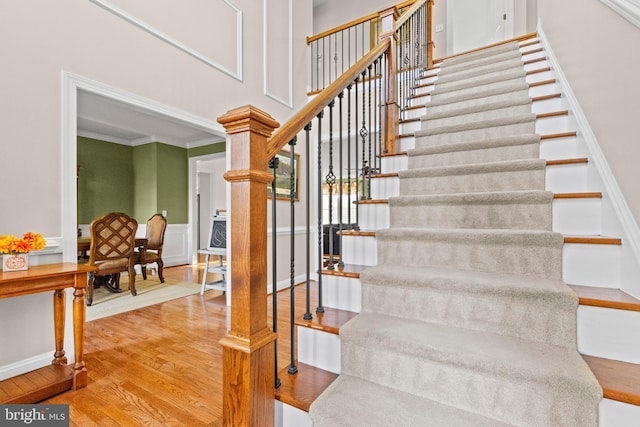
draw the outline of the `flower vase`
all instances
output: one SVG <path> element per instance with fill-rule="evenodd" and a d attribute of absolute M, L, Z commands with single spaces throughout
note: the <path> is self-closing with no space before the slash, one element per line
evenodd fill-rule
<path fill-rule="evenodd" d="M 28 270 L 28 253 L 20 253 L 16 254 L 3 254 L 3 272 L 18 271 Z"/>

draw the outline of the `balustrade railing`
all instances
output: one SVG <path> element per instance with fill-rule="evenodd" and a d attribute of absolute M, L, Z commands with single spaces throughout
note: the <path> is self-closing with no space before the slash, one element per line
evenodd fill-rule
<path fill-rule="evenodd" d="M 279 125 L 267 114 L 252 107 L 245 107 L 230 111 L 219 119 L 230 136 L 231 169 L 224 176 L 231 184 L 230 222 L 231 226 L 231 323 L 228 335 L 223 341 L 223 413 L 225 425 L 254 425 L 273 415 L 273 388 L 279 386 L 282 375 L 298 375 L 294 319 L 301 317 L 307 320 L 324 311 L 323 271 L 344 268 L 342 236 L 346 230 L 359 230 L 361 226 L 361 205 L 371 199 L 372 177 L 382 169 L 382 155 L 394 150 L 399 115 L 398 109 L 405 101 L 403 90 L 411 97 L 421 72 L 427 65 L 427 28 L 426 0 L 412 2 L 396 26 L 393 22 L 399 16 L 395 7 L 381 14 L 380 42 L 338 76 L 287 123 L 274 132 Z M 278 283 L 278 259 L 287 256 L 278 247 L 278 234 L 289 233 L 289 276 L 287 286 L 291 297 L 289 362 L 286 373 L 278 373 L 278 322 L 276 294 Z M 272 325 L 267 324 L 267 188 L 271 188 L 271 244 L 273 304 Z M 305 313 L 295 313 L 294 299 L 297 285 L 303 283 L 301 290 L 306 292 Z M 318 291 L 315 313 L 311 309 L 310 284 L 315 278 Z M 289 221 L 289 231 L 279 233 L 277 225 Z M 304 168 L 301 174 L 297 150 L 304 158 Z M 288 203 L 277 202 L 278 194 L 285 193 Z M 298 141 L 304 141 L 304 147 L 297 149 Z M 298 225 L 305 223 L 302 234 Z"/>
<path fill-rule="evenodd" d="M 368 52 L 379 43 L 382 31 L 381 22 L 382 18 L 380 13 L 373 13 L 348 23 L 307 38 L 307 44 L 309 45 L 311 62 L 310 67 L 311 74 L 310 93 L 314 94 L 325 88 L 353 65 Z M 401 13 L 417 2 L 417 0 L 408 0 L 398 4 L 394 7 Z"/>

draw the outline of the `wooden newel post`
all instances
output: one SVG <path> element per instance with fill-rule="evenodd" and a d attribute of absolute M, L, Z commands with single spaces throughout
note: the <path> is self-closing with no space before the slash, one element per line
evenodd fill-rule
<path fill-rule="evenodd" d="M 380 41 L 388 37 L 391 43 L 387 55 L 387 67 L 386 74 L 388 77 L 385 114 L 386 132 L 385 140 L 386 142 L 386 153 L 394 153 L 396 150 L 396 141 L 398 133 L 399 110 L 397 102 L 396 83 L 397 77 L 396 60 L 396 46 L 397 42 L 394 24 L 399 16 L 398 9 L 394 6 L 390 8 L 380 12 L 381 24 Z"/>
<path fill-rule="evenodd" d="M 230 182 L 231 190 L 230 222 L 231 226 L 231 325 L 227 336 L 220 341 L 223 348 L 223 422 L 225 426 L 272 426 L 274 422 L 274 354 L 273 345 L 276 335 L 267 325 L 267 202 L 267 184 L 272 181 L 272 175 L 267 172 L 267 139 L 279 125 L 271 116 L 249 105 L 229 111 L 218 119 L 230 136 L 229 150 L 232 168 L 225 174 L 225 179 Z"/>

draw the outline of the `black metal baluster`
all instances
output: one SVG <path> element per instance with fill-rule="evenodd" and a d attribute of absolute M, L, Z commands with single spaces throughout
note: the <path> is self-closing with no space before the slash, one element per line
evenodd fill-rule
<path fill-rule="evenodd" d="M 289 172 L 290 184 L 290 332 L 291 348 L 290 355 L 291 359 L 288 374 L 296 374 L 298 371 L 295 360 L 295 202 L 297 190 L 295 176 L 296 176 L 295 163 L 295 148 L 297 137 L 295 137 L 289 142 L 290 150 L 290 168 Z"/>
<path fill-rule="evenodd" d="M 367 200 L 371 200 L 371 178 L 373 166 L 372 157 L 372 135 L 374 130 L 376 129 L 371 127 L 372 121 L 372 81 L 374 80 L 372 74 L 372 66 L 371 63 L 368 67 L 369 78 L 368 89 L 368 124 L 369 128 L 367 142 L 368 140 L 368 147 L 367 180 Z"/>
<path fill-rule="evenodd" d="M 272 325 L 273 332 L 277 334 L 277 267 L 276 256 L 277 252 L 276 231 L 276 205 L 275 201 L 276 189 L 276 172 L 278 168 L 279 160 L 275 155 L 269 162 L 269 166 L 273 171 L 273 180 L 271 184 L 271 189 L 272 223 L 271 227 L 272 231 L 271 235 L 272 245 Z M 282 384 L 278 375 L 278 341 L 277 338 L 274 342 L 274 360 L 275 382 L 275 388 L 278 388 Z"/>
<path fill-rule="evenodd" d="M 311 262 L 311 236 L 310 207 L 311 194 L 310 189 L 311 174 L 310 165 L 310 133 L 312 125 L 310 121 L 304 128 L 305 132 L 305 162 L 306 174 L 305 178 L 306 184 L 305 192 L 306 198 L 306 267 L 306 310 L 303 316 L 303 320 L 311 320 L 313 317 L 310 310 L 310 293 L 311 271 L 310 260 Z"/>
<path fill-rule="evenodd" d="M 342 125 L 343 119 L 343 104 L 344 90 L 338 95 L 339 101 L 339 181 L 338 179 L 339 184 L 338 221 L 339 243 L 339 254 L 338 267 L 344 267 L 343 254 L 343 238 L 342 234 L 343 230 L 343 186 L 344 182 L 343 177 L 343 129 Z"/>
<path fill-rule="evenodd" d="M 369 198 L 367 194 L 368 192 L 365 185 L 367 177 L 367 171 L 369 166 L 367 163 L 366 151 L 366 147 L 367 137 L 369 133 L 366 126 L 366 93 L 365 95 L 367 70 L 365 69 L 362 74 L 363 78 L 362 113 L 362 126 L 360 129 L 359 133 L 362 140 L 362 181 L 363 193 L 361 197 L 362 200 L 368 200 Z"/>
<path fill-rule="evenodd" d="M 322 110 L 317 116 L 318 120 L 317 147 L 318 147 L 317 158 L 318 186 L 318 225 L 317 229 L 318 239 L 318 305 L 316 309 L 316 313 L 324 313 L 322 287 L 323 289 L 322 272 L 324 267 L 323 256 L 324 253 L 323 248 L 323 187 L 322 164 L 322 120 L 324 113 Z"/>
<path fill-rule="evenodd" d="M 360 211 L 359 203 L 361 183 L 360 180 L 359 155 L 358 149 L 359 143 L 358 138 L 356 134 L 354 144 L 354 153 L 355 163 L 354 167 L 356 172 L 355 205 L 355 224 L 353 227 L 354 230 L 359 230 L 359 209 Z M 355 92 L 355 98 L 354 105 L 355 113 L 354 120 L 355 126 L 355 130 L 357 133 L 358 119 L 358 107 L 359 103 L 358 94 L 358 89 L 359 77 L 357 77 L 354 82 Z"/>
<path fill-rule="evenodd" d="M 333 109 L 336 102 L 332 100 L 328 105 L 329 109 L 329 149 L 328 168 L 328 172 L 325 179 L 328 186 L 329 197 L 328 201 L 329 205 L 328 210 L 329 240 L 328 245 L 329 253 L 329 257 L 327 269 L 330 270 L 335 270 L 334 260 L 333 217 L 333 198 L 334 186 L 336 182 L 336 177 L 333 171 Z"/>
<path fill-rule="evenodd" d="M 351 228 L 352 227 L 351 204 L 351 176 L 352 172 L 351 163 L 351 96 L 352 84 L 347 85 L 347 106 L 348 110 L 347 119 L 347 185 L 347 212 L 348 220 L 347 222 Z"/>

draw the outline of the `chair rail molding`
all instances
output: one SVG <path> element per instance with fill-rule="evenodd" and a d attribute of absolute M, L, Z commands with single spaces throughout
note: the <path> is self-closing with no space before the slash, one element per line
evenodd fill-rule
<path fill-rule="evenodd" d="M 280 103 L 289 108 L 293 109 L 293 0 L 279 0 L 288 2 L 288 18 L 287 63 L 288 93 L 286 97 L 281 97 L 271 92 L 269 85 L 269 45 L 270 41 L 269 34 L 269 19 L 268 10 L 270 10 L 269 3 L 277 0 L 263 0 L 263 77 L 264 95 Z"/>
<path fill-rule="evenodd" d="M 601 0 L 601 2 L 608 6 L 626 19 L 635 25 L 640 28 L 640 0 Z"/>
<path fill-rule="evenodd" d="M 116 6 L 112 2 L 105 0 L 88 0 L 95 4 L 138 27 L 161 40 L 188 54 L 198 60 L 220 71 L 237 80 L 243 81 L 243 15 L 242 11 L 229 0 L 220 0 L 236 14 L 236 70 L 230 70 L 198 51 L 163 32 L 148 23 L 124 10 Z"/>

